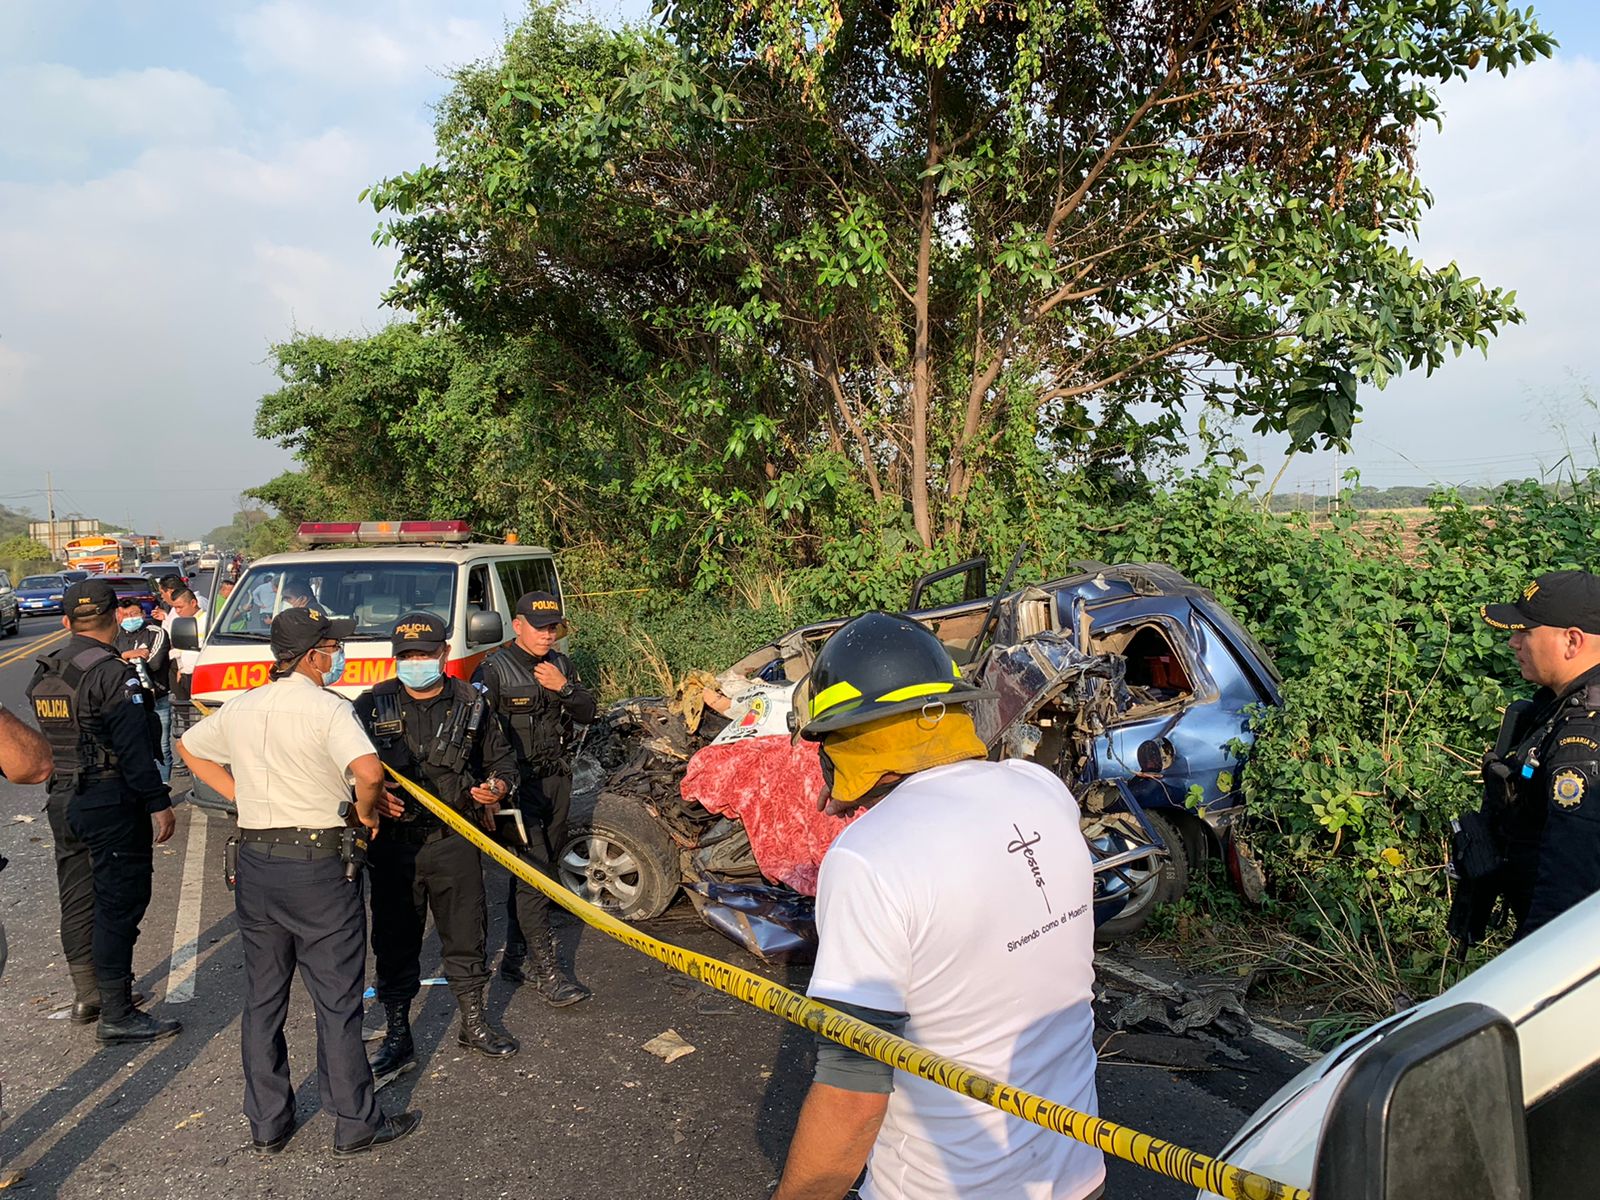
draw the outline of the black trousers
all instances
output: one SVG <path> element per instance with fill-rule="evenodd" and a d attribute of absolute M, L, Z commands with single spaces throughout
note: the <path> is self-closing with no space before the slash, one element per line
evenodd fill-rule
<path fill-rule="evenodd" d="M 53 838 L 60 913 L 59 931 L 64 955 L 69 967 L 89 966 L 93 961 L 92 941 L 94 918 L 94 897 L 92 865 L 88 847 L 72 830 L 68 817 L 68 804 L 72 793 L 63 790 L 49 792 L 46 811 Z"/>
<path fill-rule="evenodd" d="M 437 828 L 426 843 L 408 836 L 405 825 L 387 823 L 371 845 L 368 862 L 371 885 L 372 941 L 376 964 L 376 997 L 385 1005 L 410 1002 L 420 991 L 420 952 L 427 909 L 431 909 L 440 938 L 444 973 L 455 996 L 470 994 L 485 987 L 489 978 L 485 966 L 486 904 L 480 853 L 470 842 L 450 830 Z"/>
<path fill-rule="evenodd" d="M 241 1051 L 245 1080 L 244 1109 L 256 1140 L 273 1140 L 289 1131 L 293 1123 L 293 1096 L 284 1031 L 291 980 L 297 967 L 316 1011 L 318 1078 L 323 1107 L 335 1115 L 335 1145 L 350 1145 L 376 1131 L 382 1120 L 361 1035 L 366 935 L 364 880 L 346 881 L 342 862 L 336 856 L 310 861 L 270 856 L 261 848 L 247 843 L 239 847 L 235 899 L 239 933 L 244 950 L 246 991 L 241 1023 Z"/>
<path fill-rule="evenodd" d="M 70 967 L 92 963 L 98 983 L 117 991 L 132 975 L 133 954 L 140 924 L 151 899 L 153 867 L 153 834 L 147 809 L 114 785 L 75 795 L 64 790 L 50 793 L 46 809 L 54 836 L 63 951 Z M 113 1011 L 112 1018 L 126 1015 Z"/>
<path fill-rule="evenodd" d="M 566 840 L 573 777 L 567 773 L 530 781 L 524 777 L 519 790 L 519 801 L 531 845 L 518 852 L 520 858 L 548 876 L 554 877 L 553 862 Z M 548 938 L 550 902 L 544 894 L 512 875 L 506 898 L 507 930 L 506 955 L 518 959 L 525 955 L 529 938 Z"/>

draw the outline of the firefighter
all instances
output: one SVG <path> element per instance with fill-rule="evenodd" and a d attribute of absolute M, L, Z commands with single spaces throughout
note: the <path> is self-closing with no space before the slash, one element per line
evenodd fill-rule
<path fill-rule="evenodd" d="M 982 1071 L 1084 1112 L 1096 1112 L 1092 1000 L 1093 966 L 1092 872 L 1075 800 L 1058 777 L 1028 760 L 989 762 L 966 706 L 993 695 L 969 685 L 934 634 L 907 618 L 874 611 L 844 624 L 824 645 L 796 701 L 804 739 L 820 742 L 820 760 L 834 806 L 870 808 L 842 831 L 822 862 L 816 911 L 820 944 L 808 992 L 825 1003 Z M 983 1195 L 1085 1200 L 1102 1192 L 1102 1153 L 819 1038 L 814 1080 L 805 1100 L 775 1200 L 845 1197 L 866 1164 L 865 1200 L 902 1200 Z"/>
<path fill-rule="evenodd" d="M 548 592 L 529 592 L 518 599 L 512 625 L 516 637 L 487 658 L 474 677 L 515 746 L 519 767 L 517 797 L 526 830 L 525 843 L 513 847 L 523 859 L 547 874 L 565 839 L 572 784 L 572 747 L 575 727 L 593 722 L 596 710 L 595 698 L 582 684 L 570 659 L 555 648 L 566 629 L 561 601 Z M 560 956 L 549 923 L 549 900 L 538 890 L 513 877 L 507 897 L 507 943 L 500 970 L 503 978 L 518 983 L 532 981 L 546 1003 L 557 1008 L 576 1003 L 592 994 L 573 975 Z"/>
<path fill-rule="evenodd" d="M 370 1062 L 379 1080 L 416 1067 L 409 1009 L 420 989 L 420 955 L 426 912 L 431 909 L 440 938 L 444 972 L 461 1012 L 458 1043 L 494 1059 L 515 1055 L 520 1043 L 492 1024 L 484 1009 L 486 917 L 482 863 L 478 849 L 412 800 L 403 800 L 391 790 L 380 804 L 383 819 L 369 855 L 373 947 L 376 961 L 376 996 L 387 1012 L 387 1034 Z M 356 713 L 383 761 L 483 825 L 479 812 L 495 813 L 510 797 L 517 775 L 517 757 L 501 724 L 493 716 L 482 693 L 466 682 L 444 675 L 448 636 L 446 623 L 431 612 L 417 611 L 400 617 L 391 633 L 398 673 L 356 700 Z"/>
<path fill-rule="evenodd" d="M 55 845 L 63 950 L 75 988 L 70 1020 L 81 1025 L 97 1021 L 96 1038 L 102 1044 L 141 1043 L 176 1035 L 180 1022 L 152 1016 L 138 1007 L 131 988 L 133 950 L 152 891 L 153 843 L 165 843 L 176 829 L 168 787 L 159 774 L 160 729 L 151 692 L 112 647 L 118 630 L 116 593 L 108 581 L 91 579 L 71 585 L 63 595 L 63 624 L 72 634 L 62 646 L 41 659 L 27 692 L 40 728 L 51 747 L 54 769 L 48 788 L 47 810 Z"/>

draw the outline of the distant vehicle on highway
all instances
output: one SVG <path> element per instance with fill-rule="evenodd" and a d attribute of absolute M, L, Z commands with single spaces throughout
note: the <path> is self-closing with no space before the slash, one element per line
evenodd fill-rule
<path fill-rule="evenodd" d="M 0 637 L 16 635 L 20 628 L 20 615 L 19 602 L 6 571 L 0 570 Z"/>
<path fill-rule="evenodd" d="M 63 610 L 63 595 L 70 582 L 62 572 L 23 577 L 16 585 L 16 596 L 20 612 L 27 615 L 44 614 L 61 614 Z"/>
<path fill-rule="evenodd" d="M 201 571 L 213 571 L 217 569 L 220 563 L 220 557 L 217 553 L 208 552 L 200 556 L 198 560 L 198 569 Z"/>
<path fill-rule="evenodd" d="M 166 575 L 179 575 L 187 581 L 190 571 L 175 561 L 146 562 L 139 569 L 139 573 L 151 581 L 155 581 Z"/>
<path fill-rule="evenodd" d="M 112 586 L 119 601 L 129 597 L 137 598 L 147 616 L 158 601 L 151 580 L 144 575 L 124 574 L 100 576 Z"/>
<path fill-rule="evenodd" d="M 84 570 L 76 569 L 66 569 L 57 573 L 69 584 L 81 582 L 89 577 L 89 572 Z"/>

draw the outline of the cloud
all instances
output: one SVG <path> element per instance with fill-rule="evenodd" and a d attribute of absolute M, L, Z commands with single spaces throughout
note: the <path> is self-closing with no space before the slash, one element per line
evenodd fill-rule
<path fill-rule="evenodd" d="M 431 5 L 409 2 L 333 7 L 303 0 L 273 0 L 240 16 L 235 27 L 246 62 L 258 70 L 284 73 L 317 80 L 323 85 L 354 90 L 376 83 L 394 83 L 426 71 L 439 70 L 483 57 L 496 47 L 500 28 L 483 21 L 442 14 Z"/>
<path fill-rule="evenodd" d="M 185 143 L 211 140 L 233 126 L 237 117 L 227 93 L 184 71 L 157 67 L 92 76 L 60 63 L 0 66 L 0 110 L 8 113 L 7 134 L 0 146 L 0 161 L 32 167 L 62 168 L 83 165 L 94 153 L 135 149 L 153 143 Z"/>

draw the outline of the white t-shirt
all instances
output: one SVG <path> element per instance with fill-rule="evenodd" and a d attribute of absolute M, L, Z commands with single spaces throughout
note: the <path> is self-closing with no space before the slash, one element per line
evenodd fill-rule
<path fill-rule="evenodd" d="M 996 763 L 970 761 L 915 774 L 843 831 L 822 860 L 816 911 L 821 942 L 808 994 L 909 1015 L 904 1037 L 995 1078 L 1087 1113 L 1098 1113 L 1092 1035 L 1093 929 L 1091 860 L 1079 827 L 1079 806 L 1059 779 L 1034 763 L 1012 760 Z M 887 1111 L 871 1155 L 862 1200 L 929 1200 L 976 1197 L 1076 1200 L 1095 1191 L 1105 1176 L 1101 1152 L 914 1076 L 897 1071 Z"/>
<path fill-rule="evenodd" d="M 342 824 L 337 814 L 341 802 L 351 799 L 350 788 L 355 779 L 348 766 L 357 759 L 376 752 L 348 701 L 297 674 L 259 686 L 231 700 L 183 733 L 182 743 L 193 754 L 229 766 L 234 776 L 239 829 L 294 827 L 329 828 Z"/>

